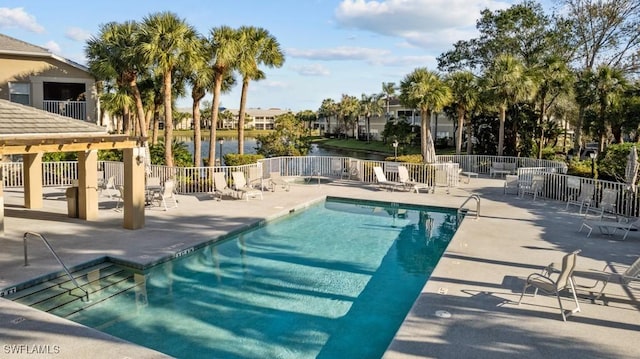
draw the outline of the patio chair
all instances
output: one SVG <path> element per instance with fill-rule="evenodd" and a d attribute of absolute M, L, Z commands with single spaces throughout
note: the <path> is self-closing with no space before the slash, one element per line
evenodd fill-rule
<path fill-rule="evenodd" d="M 405 187 L 410 189 L 418 194 L 420 189 L 424 189 L 428 192 L 430 188 L 428 184 L 416 181 L 410 178 L 408 170 L 406 166 L 400 165 L 398 167 L 398 174 L 399 182 L 404 183 Z"/>
<path fill-rule="evenodd" d="M 588 209 L 592 203 L 595 191 L 595 186 L 591 183 L 581 183 L 580 179 L 572 177 L 567 177 L 567 187 L 575 192 L 570 194 L 567 202 L 566 209 L 568 209 L 570 205 L 575 205 L 579 206 L 579 214 L 582 214 L 583 208 Z"/>
<path fill-rule="evenodd" d="M 290 183 L 281 177 L 281 175 L 279 171 L 274 171 L 276 172 L 270 172 L 269 177 L 269 187 L 273 193 L 278 186 L 288 192 L 290 189 Z"/>
<path fill-rule="evenodd" d="M 581 250 L 577 250 L 563 256 L 561 267 L 555 280 L 551 278 L 551 273 L 545 271 L 542 273 L 534 273 L 528 276 L 519 300 L 518 305 L 520 304 L 528 287 L 534 287 L 534 298 L 539 290 L 549 294 L 554 294 L 558 301 L 563 321 L 566 321 L 567 315 L 564 310 L 560 294 L 564 290 L 569 289 L 572 294 L 576 307 L 570 311 L 569 315 L 579 312 L 580 308 L 576 294 L 572 276 L 575 267 L 577 255 Z"/>
<path fill-rule="evenodd" d="M 225 177 L 225 172 L 214 172 L 213 176 L 214 186 L 214 194 L 213 192 L 214 198 L 218 195 L 218 200 L 222 200 L 223 196 L 228 196 L 237 197 L 236 192 L 228 186 L 227 181 Z"/>
<path fill-rule="evenodd" d="M 99 188 L 99 196 L 103 194 L 103 193 L 107 195 L 109 198 L 113 198 L 117 196 L 119 191 L 118 190 L 115 185 L 115 176 L 110 176 Z"/>
<path fill-rule="evenodd" d="M 109 197 L 111 198 L 115 198 L 117 200 L 115 209 L 114 210 L 118 212 L 121 210 L 120 205 L 122 203 L 124 207 L 124 186 L 120 185 L 115 189 L 118 192 Z"/>
<path fill-rule="evenodd" d="M 263 200 L 263 195 L 261 190 L 254 189 L 247 184 L 245 177 L 244 172 L 239 171 L 235 172 L 232 172 L 233 184 L 235 190 L 240 193 L 240 198 L 244 197 L 247 201 L 251 198 L 257 198 L 258 196 Z"/>
<path fill-rule="evenodd" d="M 516 175 L 505 175 L 504 189 L 503 190 L 504 194 L 508 194 L 512 189 L 517 195 L 519 191 L 519 185 L 518 176 Z"/>
<path fill-rule="evenodd" d="M 576 287 L 590 289 L 597 287 L 600 282 L 602 285 L 600 289 L 593 299 L 597 299 L 601 297 L 607 284 L 612 282 L 627 287 L 633 282 L 640 283 L 640 256 L 634 262 L 621 273 L 607 272 L 608 264 L 602 270 L 598 270 L 578 268 L 574 270 L 572 274 Z M 551 263 L 545 270 L 551 273 L 558 273 L 560 266 L 558 263 Z M 575 278 L 594 280 L 593 285 L 589 286 L 578 284 Z"/>
<path fill-rule="evenodd" d="M 156 198 L 158 201 L 160 206 L 163 206 L 166 212 L 169 208 L 178 208 L 178 202 L 174 194 L 175 184 L 173 180 L 166 180 L 162 189 L 162 191 L 158 193 L 158 197 Z"/>
<path fill-rule="evenodd" d="M 519 183 L 519 195 L 522 199 L 526 195 L 532 195 L 534 202 L 539 194 L 542 194 L 544 182 L 544 175 L 534 174 L 530 183 Z"/>
<path fill-rule="evenodd" d="M 331 172 L 333 176 L 337 177 L 342 180 L 343 179 L 349 179 L 350 175 L 348 168 L 344 165 L 344 161 L 341 159 L 332 159 L 331 162 Z"/>
<path fill-rule="evenodd" d="M 406 184 L 399 182 L 391 181 L 387 180 L 386 176 L 382 168 L 383 167 L 375 166 L 373 169 L 379 187 L 384 188 L 390 189 L 392 191 L 396 189 L 404 189 Z"/>
<path fill-rule="evenodd" d="M 601 233 L 607 235 L 614 235 L 619 230 L 625 232 L 620 240 L 625 240 L 631 230 L 640 230 L 640 218 L 631 219 L 627 218 L 622 218 L 619 220 L 611 220 L 601 219 L 589 220 L 585 215 L 585 217 L 578 232 L 581 232 L 583 228 L 589 229 L 587 236 L 589 238 L 594 228 L 598 228 Z"/>
<path fill-rule="evenodd" d="M 601 199 L 598 203 L 597 208 L 592 208 L 591 205 L 587 206 L 585 213 L 586 218 L 586 213 L 591 212 L 598 213 L 601 220 L 605 218 L 607 214 L 612 218 L 618 219 L 617 212 L 617 201 L 618 191 L 615 189 L 607 188 L 602 190 L 602 195 Z"/>

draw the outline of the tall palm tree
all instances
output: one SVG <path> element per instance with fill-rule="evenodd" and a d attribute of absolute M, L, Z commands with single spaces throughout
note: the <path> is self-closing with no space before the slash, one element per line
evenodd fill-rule
<path fill-rule="evenodd" d="M 425 68 L 416 68 L 413 72 L 405 76 L 400 85 L 400 100 L 403 105 L 412 108 L 419 108 L 421 117 L 421 152 L 424 162 L 429 163 L 435 162 L 435 149 L 430 127 L 431 127 L 430 119 L 433 111 L 440 111 L 451 102 L 452 98 L 451 90 L 446 83 L 437 72 L 429 70 Z"/>
<path fill-rule="evenodd" d="M 337 105 L 333 99 L 328 98 L 323 100 L 321 105 L 318 111 L 318 117 L 326 119 L 327 127 L 325 130 L 325 133 L 330 133 L 331 129 L 330 124 L 331 117 L 337 116 Z"/>
<path fill-rule="evenodd" d="M 88 59 L 89 70 L 100 80 L 113 80 L 119 88 L 128 88 L 134 99 L 136 111 L 138 133 L 145 139 L 147 135 L 142 97 L 137 84 L 139 75 L 147 70 L 147 65 L 137 47 L 140 30 L 139 24 L 133 21 L 129 21 L 122 23 L 111 22 L 101 26 L 97 37 L 90 38 L 85 49 Z M 124 125 L 126 133 L 129 129 L 129 120 Z"/>
<path fill-rule="evenodd" d="M 499 110 L 499 133 L 497 154 L 502 157 L 504 148 L 506 113 L 508 107 L 533 96 L 535 87 L 531 79 L 527 74 L 524 67 L 520 61 L 513 56 L 507 54 L 503 54 L 498 56 L 484 74 L 483 81 L 485 90 Z"/>
<path fill-rule="evenodd" d="M 385 118 L 388 122 L 389 119 L 390 111 L 390 100 L 394 97 L 396 89 L 396 86 L 394 82 L 383 82 L 382 85 L 382 89 L 383 93 L 385 96 L 385 101 L 386 107 Z"/>
<path fill-rule="evenodd" d="M 346 138 L 348 129 L 352 128 L 352 136 L 354 128 L 357 123 L 360 112 L 360 103 L 356 97 L 343 94 L 340 102 L 338 105 L 338 115 L 342 120 L 345 132 L 345 136 Z"/>
<path fill-rule="evenodd" d="M 607 116 L 610 109 L 618 104 L 624 91 L 626 90 L 628 83 L 621 70 L 605 65 L 601 65 L 596 69 L 595 87 L 597 102 L 598 127 L 602 129 L 599 134 L 599 148 L 600 152 L 604 151 L 607 130 L 610 130 L 612 120 Z"/>
<path fill-rule="evenodd" d="M 544 58 L 541 64 L 533 69 L 534 76 L 537 77 L 538 88 L 536 94 L 536 99 L 539 105 L 539 117 L 538 122 L 540 134 L 539 132 L 538 158 L 542 158 L 542 154 L 545 144 L 545 136 L 544 129 L 548 110 L 560 95 L 570 91 L 573 81 L 572 74 L 569 69 L 566 62 L 558 56 L 552 55 Z"/>
<path fill-rule="evenodd" d="M 365 117 L 366 123 L 366 130 L 367 132 L 366 137 L 368 143 L 370 140 L 370 121 L 372 116 L 380 117 L 383 112 L 383 103 L 382 94 L 374 94 L 370 95 L 362 94 L 360 102 L 361 110 L 361 114 Z"/>
<path fill-rule="evenodd" d="M 197 35 L 195 29 L 184 20 L 179 18 L 176 14 L 169 12 L 160 12 L 148 16 L 143 19 L 141 41 L 139 46 L 147 61 L 153 63 L 162 75 L 163 81 L 162 91 L 165 122 L 165 164 L 169 167 L 173 167 L 172 141 L 173 143 L 172 88 L 173 84 L 172 77 L 175 70 L 179 64 L 189 67 L 197 51 Z"/>
<path fill-rule="evenodd" d="M 236 60 L 240 50 L 239 32 L 227 26 L 220 26 L 210 30 L 208 41 L 209 55 L 213 72 L 213 100 L 211 116 L 211 126 L 208 162 L 211 167 L 215 164 L 215 145 L 220 103 L 220 96 L 223 91 L 223 86 L 225 79 L 231 78 L 231 82 L 235 81 L 232 76 L 232 71 L 235 65 Z"/>
<path fill-rule="evenodd" d="M 467 154 L 471 154 L 472 146 L 472 127 L 470 122 L 469 111 L 476 106 L 478 100 L 479 92 L 477 79 L 475 75 L 469 71 L 459 71 L 453 73 L 446 79 L 452 93 L 452 101 L 458 116 L 458 129 L 456 141 L 456 154 L 461 154 L 462 144 L 462 135 L 465 119 L 468 118 L 466 129 L 467 129 Z"/>
<path fill-rule="evenodd" d="M 190 69 L 185 69 L 188 81 L 191 86 L 192 108 L 194 152 L 193 162 L 195 167 L 200 167 L 202 156 L 201 153 L 201 122 L 200 101 L 206 96 L 206 90 L 212 87 L 213 79 L 213 72 L 208 63 L 208 55 L 206 48 L 208 43 L 206 39 L 200 37 L 200 47 L 197 52 L 199 56 L 195 58 Z"/>
<path fill-rule="evenodd" d="M 239 112 L 238 131 L 238 153 L 243 155 L 244 139 L 244 131 L 246 102 L 249 84 L 249 80 L 260 80 L 266 77 L 260 66 L 264 65 L 271 68 L 276 67 L 281 67 L 284 63 L 284 54 L 277 40 L 266 29 L 248 26 L 244 26 L 239 29 L 239 40 L 240 50 L 236 68 L 241 75 L 243 80 Z"/>

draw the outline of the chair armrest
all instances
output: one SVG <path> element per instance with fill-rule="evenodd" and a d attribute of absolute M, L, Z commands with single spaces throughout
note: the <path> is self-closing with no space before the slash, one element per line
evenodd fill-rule
<path fill-rule="evenodd" d="M 555 285 L 557 283 L 550 278 L 541 274 L 537 273 L 531 273 L 527 278 L 527 282 L 534 278 L 536 279 L 543 280 L 549 282 L 549 284 L 551 284 Z"/>

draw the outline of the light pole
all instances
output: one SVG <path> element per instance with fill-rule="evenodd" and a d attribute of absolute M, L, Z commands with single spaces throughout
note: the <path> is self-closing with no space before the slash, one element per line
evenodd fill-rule
<path fill-rule="evenodd" d="M 397 154 L 398 142 L 399 141 L 395 140 L 394 141 L 392 144 L 394 148 L 394 161 L 397 161 Z"/>
<path fill-rule="evenodd" d="M 222 158 L 222 146 L 224 142 L 223 138 L 219 138 L 218 140 L 219 148 L 219 160 L 220 166 L 224 165 L 222 163 L 223 156 Z"/>
<path fill-rule="evenodd" d="M 595 159 L 596 155 L 595 151 L 593 151 L 589 153 L 589 155 L 591 159 L 591 172 L 592 178 L 595 178 Z"/>

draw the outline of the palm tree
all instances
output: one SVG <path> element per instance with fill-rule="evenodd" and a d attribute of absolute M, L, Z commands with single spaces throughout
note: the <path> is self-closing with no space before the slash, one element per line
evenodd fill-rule
<path fill-rule="evenodd" d="M 532 96 L 534 92 L 534 85 L 529 76 L 527 76 L 525 69 L 521 62 L 511 55 L 503 54 L 498 56 L 484 74 L 484 87 L 487 93 L 499 109 L 499 133 L 497 155 L 503 156 L 506 115 L 506 111 L 508 107 L 528 98 Z"/>
<path fill-rule="evenodd" d="M 330 122 L 330 118 L 337 115 L 337 105 L 333 99 L 328 98 L 323 100 L 321 106 L 318 110 L 318 117 L 326 119 L 327 127 L 324 133 L 331 133 Z"/>
<path fill-rule="evenodd" d="M 193 63 L 193 67 L 185 70 L 188 75 L 187 79 L 191 86 L 192 108 L 193 129 L 194 131 L 193 137 L 194 145 L 194 166 L 198 168 L 201 164 L 201 121 L 200 102 L 205 96 L 207 89 L 212 87 L 213 79 L 213 73 L 212 69 L 208 64 L 208 55 L 205 49 L 208 43 L 206 39 L 201 38 L 198 53 L 200 56 Z"/>
<path fill-rule="evenodd" d="M 162 75 L 163 83 L 162 89 L 165 121 L 165 134 L 164 143 L 169 144 L 173 143 L 172 89 L 173 84 L 172 77 L 174 72 L 178 65 L 189 67 L 197 51 L 197 35 L 195 29 L 184 20 L 179 18 L 176 14 L 169 12 L 160 12 L 148 16 L 143 19 L 142 26 L 143 35 L 140 44 L 140 49 L 148 62 L 153 63 Z M 173 167 L 172 146 L 168 145 L 165 148 L 165 162 L 168 167 Z"/>
<path fill-rule="evenodd" d="M 361 114 L 365 117 L 366 121 L 366 127 L 367 135 L 366 133 L 367 142 L 371 141 L 370 140 L 370 121 L 372 116 L 381 117 L 383 110 L 382 94 L 374 94 L 369 96 L 365 94 L 362 94 L 360 103 L 361 109 Z"/>
<path fill-rule="evenodd" d="M 598 127 L 605 130 L 599 132 L 599 148 L 600 152 L 604 151 L 607 129 L 610 129 L 612 120 L 608 117 L 608 113 L 612 107 L 616 106 L 619 102 L 623 93 L 627 87 L 627 81 L 621 70 L 604 65 L 600 65 L 596 72 L 595 83 L 595 87 L 597 102 Z"/>
<path fill-rule="evenodd" d="M 474 74 L 468 71 L 459 71 L 451 74 L 448 78 L 447 81 L 452 93 L 452 101 L 458 116 L 458 129 L 456 141 L 456 154 L 461 154 L 462 142 L 462 135 L 465 119 L 469 114 L 470 110 L 475 107 L 478 100 L 479 92 L 477 80 Z M 469 116 L 467 123 L 467 154 L 471 154 L 472 146 L 472 128 Z"/>
<path fill-rule="evenodd" d="M 385 97 L 386 109 L 385 118 L 388 122 L 390 111 L 390 100 L 394 97 L 396 89 L 396 86 L 394 82 L 383 82 L 382 85 L 382 90 Z"/>
<path fill-rule="evenodd" d="M 538 77 L 538 88 L 536 97 L 539 104 L 539 118 L 538 122 L 540 130 L 538 152 L 538 158 L 542 158 L 542 154 L 545 141 L 545 137 L 544 128 L 548 110 L 559 96 L 570 91 L 573 82 L 571 73 L 568 68 L 567 63 L 558 56 L 552 55 L 545 58 L 540 65 L 535 67 L 534 72 L 534 76 Z"/>
<path fill-rule="evenodd" d="M 239 40 L 240 50 L 236 69 L 238 70 L 243 79 L 240 106 L 239 110 L 238 133 L 238 153 L 243 155 L 244 139 L 244 130 L 246 103 L 249 84 L 250 80 L 260 80 L 266 77 L 264 73 L 259 67 L 265 65 L 270 68 L 275 67 L 281 67 L 284 62 L 284 54 L 277 40 L 266 29 L 247 26 L 244 26 L 239 29 Z"/>
<path fill-rule="evenodd" d="M 431 71 L 425 68 L 417 68 L 402 80 L 400 86 L 400 100 L 403 105 L 412 108 L 419 108 L 421 117 L 421 152 L 424 162 L 429 163 L 435 162 L 435 150 L 431 133 L 431 128 L 430 120 L 432 111 L 440 111 L 451 102 L 452 98 L 451 90 L 446 83 L 437 72 Z"/>
<path fill-rule="evenodd" d="M 128 21 L 123 23 L 110 22 L 100 27 L 98 36 L 88 40 L 85 50 L 87 54 L 89 68 L 92 74 L 99 80 L 113 80 L 119 88 L 127 88 L 131 93 L 135 102 L 137 121 L 137 132 L 145 139 L 147 135 L 142 97 L 137 84 L 139 75 L 147 70 L 147 64 L 138 50 L 139 24 L 133 21 Z M 127 134 L 129 130 L 128 110 L 124 111 L 125 119 L 124 129 Z"/>
<path fill-rule="evenodd" d="M 235 82 L 232 73 L 240 48 L 238 31 L 226 26 L 223 26 L 211 29 L 209 39 L 209 56 L 212 62 L 213 76 L 213 100 L 211 116 L 211 126 L 208 163 L 212 167 L 215 163 L 215 145 L 220 103 L 220 96 L 223 91 L 223 87 L 225 80 L 230 78 L 227 82 Z"/>
<path fill-rule="evenodd" d="M 340 102 L 338 105 L 338 115 L 342 120 L 345 132 L 345 138 L 347 135 L 347 131 L 350 127 L 354 131 L 355 124 L 357 124 L 358 118 L 360 114 L 360 104 L 358 100 L 355 96 L 351 96 L 343 94 Z"/>

